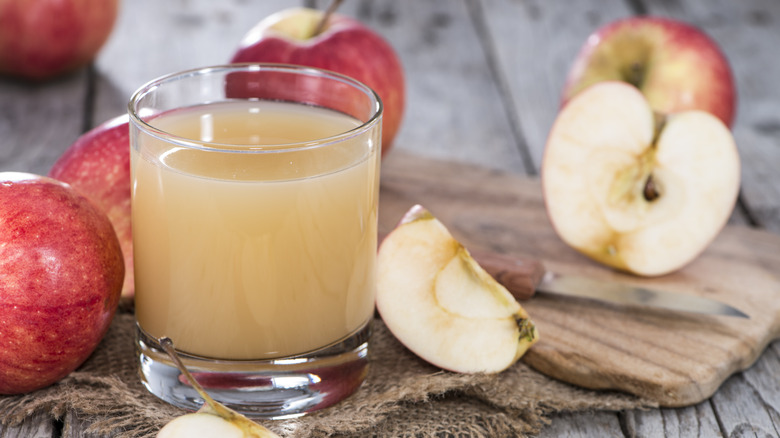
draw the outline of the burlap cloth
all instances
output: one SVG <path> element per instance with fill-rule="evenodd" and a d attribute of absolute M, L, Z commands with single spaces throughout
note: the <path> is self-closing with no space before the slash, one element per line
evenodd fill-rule
<path fill-rule="evenodd" d="M 357 393 L 340 403 L 317 413 L 291 420 L 261 422 L 283 437 L 514 437 L 537 433 L 555 412 L 591 410 L 620 410 L 653 405 L 626 394 L 585 390 L 546 377 L 520 362 L 498 375 L 465 375 L 442 371 L 422 361 L 401 345 L 378 318 L 374 325 L 369 376 Z M 0 421 L 6 425 L 13 425 L 44 411 L 59 419 L 70 410 L 90 424 L 88 432 L 119 437 L 153 437 L 164 424 L 185 412 L 163 402 L 146 392 L 139 380 L 134 355 L 134 315 L 128 311 L 118 312 L 108 333 L 94 354 L 76 371 L 55 385 L 25 395 L 0 397 Z"/>

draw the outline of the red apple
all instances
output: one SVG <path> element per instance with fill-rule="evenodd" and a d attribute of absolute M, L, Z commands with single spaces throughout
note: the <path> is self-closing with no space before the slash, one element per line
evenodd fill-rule
<path fill-rule="evenodd" d="M 114 25 L 118 11 L 118 0 L 0 0 L 0 73 L 31 79 L 40 80 L 50 78 L 74 70 L 92 61 L 107 39 Z"/>
<path fill-rule="evenodd" d="M 338 14 L 332 14 L 322 32 L 314 33 L 324 13 L 315 9 L 303 8 L 292 8 L 274 14 L 261 21 L 247 33 L 230 62 L 235 63 L 260 62 L 294 64 L 320 68 L 337 72 L 353 78 L 372 88 L 380 97 L 384 105 L 383 126 L 383 155 L 389 151 L 400 125 L 405 105 L 405 85 L 402 65 L 397 54 L 391 45 L 374 31 L 357 20 Z"/>
<path fill-rule="evenodd" d="M 107 121 L 79 137 L 55 163 L 49 172 L 48 176 L 67 183 L 87 197 L 108 216 L 120 242 L 125 262 L 125 278 L 121 296 L 130 298 L 134 295 L 133 249 L 132 244 L 129 140 L 129 128 L 127 114 Z"/>
<path fill-rule="evenodd" d="M 0 176 L 0 290 L 0 394 L 26 393 L 55 383 L 74 370 L 88 358 L 106 333 L 118 305 L 124 272 L 121 250 L 108 218 L 90 202 L 67 184 L 46 177 L 23 173 L 3 172 Z"/>
<path fill-rule="evenodd" d="M 607 24 L 590 35 L 581 49 L 568 75 L 563 93 L 564 104 L 579 92 L 600 81 L 613 80 L 628 82 L 637 87 L 645 95 L 653 110 L 664 114 L 697 109 L 712 113 L 730 128 L 736 113 L 736 90 L 731 69 L 727 59 L 719 48 L 717 43 L 699 29 L 689 24 L 667 18 L 643 16 L 620 20 Z"/>

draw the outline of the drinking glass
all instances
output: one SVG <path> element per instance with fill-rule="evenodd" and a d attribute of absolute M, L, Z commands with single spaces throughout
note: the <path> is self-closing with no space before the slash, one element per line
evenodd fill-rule
<path fill-rule="evenodd" d="M 138 358 L 142 383 L 157 397 L 183 408 L 198 409 L 203 401 L 162 350 L 158 339 L 169 337 L 186 367 L 212 397 L 236 410 L 254 417 L 289 418 L 332 405 L 357 390 L 366 375 L 368 346 L 374 307 L 382 104 L 374 91 L 351 78 L 307 67 L 266 64 L 234 64 L 180 72 L 151 81 L 139 89 L 129 101 L 132 183 L 132 213 Z"/>

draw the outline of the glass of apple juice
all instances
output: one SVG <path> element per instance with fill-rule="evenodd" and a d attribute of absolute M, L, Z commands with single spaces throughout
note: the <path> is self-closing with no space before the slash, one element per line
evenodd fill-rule
<path fill-rule="evenodd" d="M 159 78 L 141 87 L 129 101 L 132 183 L 132 213 L 138 358 L 142 383 L 156 396 L 182 408 L 198 409 L 203 401 L 161 348 L 158 339 L 170 337 L 186 367 L 213 398 L 251 417 L 290 418 L 332 405 L 357 390 L 367 373 L 370 327 L 374 306 L 382 104 L 374 91 L 349 77 L 306 67 L 265 64 L 237 64 L 186 71 Z"/>

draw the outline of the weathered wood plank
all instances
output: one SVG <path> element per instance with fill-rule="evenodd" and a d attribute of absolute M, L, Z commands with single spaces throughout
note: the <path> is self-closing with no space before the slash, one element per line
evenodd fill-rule
<path fill-rule="evenodd" d="M 492 0 L 485 2 L 473 1 L 474 7 L 484 18 L 488 41 L 492 45 L 488 50 L 494 52 L 499 79 L 509 99 L 510 110 L 530 152 L 534 166 L 538 171 L 547 135 L 560 107 L 560 96 L 567 73 L 578 51 L 588 35 L 599 26 L 619 17 L 630 15 L 631 11 L 623 0 L 602 0 L 583 2 L 554 2 L 535 0 L 519 2 L 508 0 Z"/>
<path fill-rule="evenodd" d="M 65 417 L 61 434 L 61 438 L 111 438 L 117 435 L 109 435 L 87 432 L 90 425 L 89 423 L 84 421 L 72 412 L 68 412 Z"/>
<path fill-rule="evenodd" d="M 27 83 L 4 79 L 0 80 L 0 171 L 12 170 L 46 174 L 51 166 L 62 153 L 82 132 L 84 108 L 87 89 L 87 75 L 86 68 L 67 76 L 47 83 Z"/>
<path fill-rule="evenodd" d="M 780 435 L 780 390 L 777 377 L 777 371 L 780 367 L 777 352 L 777 345 L 767 351 L 753 367 L 745 372 L 734 376 L 723 384 L 720 390 L 711 398 L 716 413 L 723 427 L 726 436 L 755 436 L 759 437 Z"/>
<path fill-rule="evenodd" d="M 667 438 L 706 437 L 716 437 L 720 435 L 720 431 L 716 418 L 709 401 L 704 401 L 694 406 L 676 409 L 644 410 L 631 411 L 622 414 L 624 426 L 628 436 L 637 437 L 658 437 L 662 436 Z"/>
<path fill-rule="evenodd" d="M 780 341 L 776 341 L 768 347 L 766 351 L 759 361 L 752 367 L 744 373 L 745 385 L 750 387 L 763 401 L 770 408 L 769 414 L 772 419 L 774 424 L 780 424 L 777 417 L 780 417 L 780 380 L 777 375 L 780 369 Z"/>
<path fill-rule="evenodd" d="M 45 413 L 41 413 L 28 419 L 18 426 L 4 426 L 0 425 L 0 438 L 55 438 L 59 437 L 61 423 L 56 422 L 51 416 Z"/>
<path fill-rule="evenodd" d="M 538 436 L 538 438 L 593 438 L 624 437 L 616 414 L 608 412 L 589 412 L 575 414 L 567 413 L 563 413 L 552 416 L 551 424 L 543 430 Z"/>
<path fill-rule="evenodd" d="M 501 101 L 501 91 L 495 83 L 485 54 L 467 8 L 463 1 L 441 0 L 429 0 L 421 2 L 382 0 L 381 1 L 345 2 L 342 12 L 358 18 L 384 36 L 397 51 L 404 66 L 406 76 L 407 100 L 405 115 L 396 142 L 396 147 L 426 156 L 467 162 L 517 173 L 524 173 L 524 167 L 508 117 Z"/>

